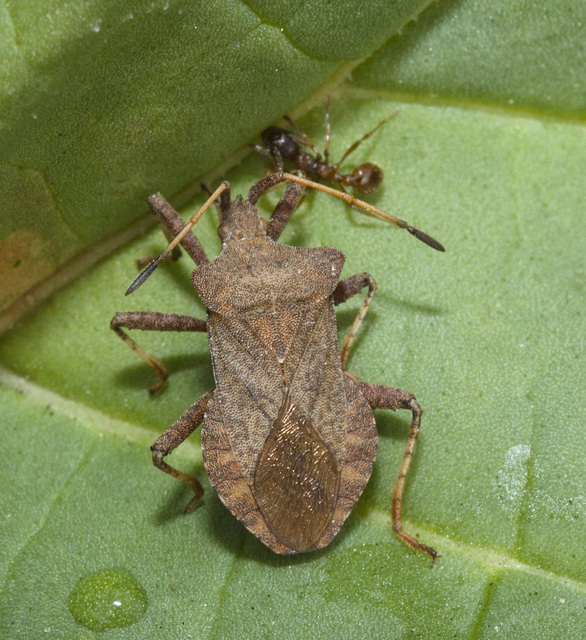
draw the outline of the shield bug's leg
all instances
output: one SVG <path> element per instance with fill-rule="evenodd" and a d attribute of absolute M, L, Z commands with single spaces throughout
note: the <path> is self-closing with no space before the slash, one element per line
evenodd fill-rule
<path fill-rule="evenodd" d="M 334 304 L 338 305 L 360 292 L 364 287 L 368 287 L 368 292 L 354 321 L 342 345 L 340 352 L 343 370 L 345 371 L 350 349 L 354 341 L 371 303 L 377 286 L 373 277 L 368 272 L 351 276 L 339 282 L 334 292 L 333 296 Z"/>
<path fill-rule="evenodd" d="M 392 410 L 403 409 L 412 411 L 412 421 L 405 451 L 398 475 L 393 491 L 391 503 L 392 527 L 402 541 L 414 549 L 420 549 L 426 552 L 434 559 L 439 555 L 433 548 L 421 543 L 403 530 L 401 514 L 402 499 L 407 475 L 415 449 L 421 421 L 422 409 L 413 394 L 404 390 L 382 385 L 371 384 L 360 381 L 355 376 L 351 376 L 370 405 L 372 409 L 388 409 Z"/>
<path fill-rule="evenodd" d="M 284 194 L 277 204 L 268 223 L 267 235 L 272 239 L 276 241 L 279 237 L 297 206 L 305 188 L 301 185 L 293 182 L 289 184 Z"/>
<path fill-rule="evenodd" d="M 181 217 L 167 201 L 162 195 L 157 193 L 148 197 L 147 201 L 152 211 L 159 219 L 161 226 L 166 230 L 165 235 L 171 241 L 178 235 L 185 226 L 185 222 Z M 193 233 L 188 233 L 182 239 L 180 243 L 187 253 L 192 258 L 196 265 L 207 264 L 209 260 L 202 245 Z M 174 247 L 170 260 L 176 260 L 178 247 Z"/>
<path fill-rule="evenodd" d="M 267 234 L 272 240 L 277 240 L 286 225 L 299 202 L 304 190 L 304 185 L 297 182 L 293 181 L 288 186 L 284 194 L 277 204 L 268 223 Z M 286 179 L 283 174 L 270 174 L 262 179 L 249 189 L 248 199 L 251 204 L 256 204 L 259 198 L 275 186 L 285 181 Z"/>
<path fill-rule="evenodd" d="M 149 392 L 151 396 L 157 393 L 164 385 L 168 377 L 169 373 L 165 366 L 156 358 L 145 351 L 123 331 L 122 327 L 129 329 L 164 331 L 207 331 L 207 325 L 206 321 L 188 316 L 177 314 L 162 313 L 146 311 L 137 311 L 135 312 L 117 312 L 111 321 L 110 327 L 121 339 L 153 368 L 159 376 L 159 380 L 150 387 Z"/>
<path fill-rule="evenodd" d="M 178 470 L 165 463 L 164 458 L 180 445 L 203 421 L 206 407 L 213 393 L 212 389 L 202 396 L 173 423 L 166 430 L 151 447 L 153 464 L 162 471 L 188 484 L 194 490 L 194 495 L 184 508 L 186 513 L 192 511 L 197 505 L 203 494 L 203 488 L 200 483 L 195 477 Z"/>

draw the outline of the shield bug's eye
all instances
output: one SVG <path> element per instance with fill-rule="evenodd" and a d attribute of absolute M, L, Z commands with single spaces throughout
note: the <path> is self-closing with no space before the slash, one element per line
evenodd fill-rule
<path fill-rule="evenodd" d="M 230 233 L 230 229 L 227 225 L 223 224 L 218 227 L 217 233 L 221 239 L 225 239 Z"/>
<path fill-rule="evenodd" d="M 258 231 L 264 236 L 267 232 L 268 228 L 268 224 L 267 220 L 261 217 L 260 216 L 258 223 Z"/>

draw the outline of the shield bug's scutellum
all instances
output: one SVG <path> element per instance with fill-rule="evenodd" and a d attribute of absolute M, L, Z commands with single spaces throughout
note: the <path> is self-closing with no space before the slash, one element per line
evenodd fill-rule
<path fill-rule="evenodd" d="M 171 467 L 164 459 L 202 423 L 202 448 L 206 471 L 221 500 L 250 531 L 277 554 L 290 554 L 315 550 L 326 546 L 339 530 L 366 485 L 376 457 L 377 435 L 372 409 L 407 409 L 413 414 L 407 445 L 392 495 L 392 527 L 403 542 L 436 558 L 436 551 L 402 530 L 401 504 L 406 477 L 415 448 L 423 411 L 412 393 L 388 386 L 366 383 L 345 370 L 349 351 L 376 291 L 376 281 L 366 272 L 338 280 L 346 257 L 332 247 L 298 248 L 276 242 L 300 199 L 304 185 L 329 192 L 390 221 L 440 252 L 444 247 L 419 229 L 349 195 L 292 174 L 272 174 L 259 181 L 249 191 L 248 198 L 231 200 L 229 183 L 224 181 L 186 225 L 160 194 L 149 197 L 149 205 L 176 239 L 132 282 L 126 293 L 135 292 L 180 243 L 197 265 L 191 281 L 207 309 L 207 319 L 155 312 L 117 312 L 110 327 L 158 373 L 159 379 L 150 392 L 158 391 L 168 378 L 165 366 L 138 346 L 122 329 L 207 332 L 216 386 L 187 409 L 151 447 L 155 466 L 190 485 L 195 493 L 185 510 L 194 509 L 204 492 L 197 478 Z M 222 240 L 222 251 L 212 263 L 191 229 L 208 207 L 216 201 L 220 219 L 218 233 Z M 342 346 L 338 348 L 334 308 L 365 288 L 369 290 Z M 268 222 L 258 214 L 256 203 L 266 191 L 287 179 L 291 182 Z"/>

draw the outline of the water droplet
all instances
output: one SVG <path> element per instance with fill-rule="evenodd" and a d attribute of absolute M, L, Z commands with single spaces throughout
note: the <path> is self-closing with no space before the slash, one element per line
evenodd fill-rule
<path fill-rule="evenodd" d="M 80 579 L 72 591 L 69 598 L 69 610 L 77 623 L 85 626 L 90 630 L 99 632 L 109 629 L 126 627 L 133 624 L 142 618 L 147 608 L 147 596 L 145 590 L 127 570 L 120 568 L 110 568 L 92 573 Z"/>

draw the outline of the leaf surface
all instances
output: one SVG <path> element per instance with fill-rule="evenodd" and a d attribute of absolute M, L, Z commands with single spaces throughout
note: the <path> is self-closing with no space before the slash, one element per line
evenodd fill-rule
<path fill-rule="evenodd" d="M 443 256 L 383 222 L 366 217 L 321 193 L 308 193 L 280 240 L 296 246 L 336 246 L 347 256 L 343 277 L 368 270 L 378 282 L 378 291 L 350 356 L 349 369 L 364 380 L 411 389 L 425 409 L 420 439 L 404 497 L 404 526 L 442 554 L 435 564 L 401 544 L 390 531 L 389 500 L 407 436 L 409 415 L 376 411 L 380 442 L 375 470 L 365 492 L 336 539 L 322 552 L 281 559 L 267 550 L 226 511 L 207 482 L 196 434 L 174 453 L 170 463 L 201 478 L 206 492 L 202 506 L 188 516 L 181 514 L 190 492 L 150 464 L 149 444 L 214 382 L 204 334 L 135 333 L 140 344 L 167 364 L 172 373 L 167 390 L 150 400 L 146 391 L 155 376 L 107 327 L 116 310 L 149 309 L 205 316 L 190 284 L 188 259 L 164 266 L 131 298 L 122 294 L 136 273 L 135 258 L 158 253 L 165 241 L 156 229 L 108 257 L 54 297 L 0 342 L 0 410 L 5 459 L 0 471 L 2 486 L 0 637 L 13 638 L 91 638 L 97 633 L 78 623 L 71 611 L 72 593 L 86 577 L 88 604 L 108 597 L 105 577 L 113 570 L 124 582 L 119 606 L 142 612 L 131 626 L 101 630 L 100 638 L 305 638 L 580 638 L 584 636 L 586 503 L 584 372 L 584 236 L 582 228 L 586 158 L 584 128 L 584 71 L 574 5 L 557 1 L 540 13 L 498 2 L 488 8 L 470 0 L 435 4 L 361 65 L 333 94 L 331 111 L 333 159 L 400 105 L 401 112 L 359 147 L 346 166 L 373 160 L 386 171 L 383 188 L 368 198 L 372 203 L 421 227 L 447 246 Z M 94 187 L 105 190 L 141 174 L 145 192 L 127 205 L 130 219 L 150 189 L 173 195 L 295 105 L 306 69 L 295 61 L 303 57 L 316 67 L 315 89 L 335 70 L 315 38 L 278 10 L 250 3 L 231 16 L 236 38 L 217 39 L 218 13 L 210 14 L 208 45 L 229 50 L 248 26 L 261 47 L 277 40 L 294 57 L 287 91 L 273 97 L 258 88 L 268 80 L 253 69 L 265 116 L 244 114 L 240 132 L 228 150 L 226 140 L 238 130 L 235 116 L 218 135 L 208 166 L 182 163 L 199 146 L 170 130 L 176 156 L 156 158 L 163 132 L 156 131 L 148 158 L 130 150 L 128 137 L 103 152 L 116 158 Z M 108 206 L 99 214 L 100 195 L 82 188 L 91 179 L 82 173 L 70 192 L 71 211 L 96 209 L 85 237 L 95 239 L 100 221 L 114 229 Z M 253 154 L 226 175 L 236 193 L 245 193 L 267 168 L 264 157 Z M 199 66 L 186 65 L 178 74 L 194 84 L 184 90 L 175 84 L 175 109 L 191 109 Z M 220 251 L 211 210 L 195 227 L 210 257 Z M 323 138 L 324 101 L 299 121 L 318 146 Z M 345 336 L 362 302 L 359 295 L 338 309 L 339 335 Z M 59 151 L 42 135 L 21 169 Z M 52 48 L 41 14 L 32 24 L 43 47 Z M 267 216 L 280 195 L 275 191 L 262 200 L 261 210 Z M 205 199 L 199 195 L 180 211 L 189 217 Z M 352 37 L 348 58 L 368 55 Z M 65 119 L 73 136 L 88 126 Z M 217 107 L 201 117 L 224 123 Z M 146 47 L 147 32 L 141 46 L 129 33 L 127 47 Z M 36 194 L 42 204 L 46 188 L 39 178 Z M 75 11 L 64 32 L 74 35 Z M 16 16 L 11 16 L 15 34 L 23 33 Z M 551 60 L 563 60 L 563 74 Z M 331 46 L 338 61 L 345 55 Z"/>

